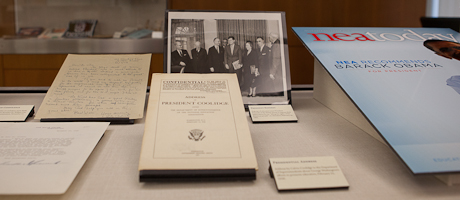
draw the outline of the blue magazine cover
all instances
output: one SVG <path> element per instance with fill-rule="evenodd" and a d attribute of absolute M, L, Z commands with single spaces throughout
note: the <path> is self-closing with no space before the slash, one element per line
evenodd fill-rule
<path fill-rule="evenodd" d="M 294 27 L 293 30 L 312 54 L 325 68 L 328 72 L 361 111 L 414 174 L 445 173 L 460 172 L 460 43 L 460 34 L 450 29 L 440 28 L 334 28 L 314 27 L 308 28 Z"/>

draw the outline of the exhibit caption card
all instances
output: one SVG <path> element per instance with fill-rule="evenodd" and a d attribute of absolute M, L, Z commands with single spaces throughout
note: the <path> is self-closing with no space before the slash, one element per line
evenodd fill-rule
<path fill-rule="evenodd" d="M 260 122 L 297 122 L 298 120 L 293 109 L 291 105 L 250 105 L 252 106 L 248 106 L 249 110 L 249 114 L 251 118 L 253 123 Z"/>
<path fill-rule="evenodd" d="M 0 195 L 20 195 L 43 194 L 64 194 L 75 178 L 85 162 L 103 135 L 109 124 L 108 122 L 73 122 L 71 123 L 0 123 L 0 166 Z"/>
<path fill-rule="evenodd" d="M 151 54 L 128 55 L 77 55 L 69 54 L 66 59 L 46 95 L 36 115 L 35 119 L 66 119 L 116 118 L 137 119 L 143 118 L 144 109 L 149 72 L 150 64 Z"/>
<path fill-rule="evenodd" d="M 195 177 L 202 175 L 211 178 L 223 175 L 232 178 L 229 174 L 234 173 L 235 177 L 243 174 L 238 172 L 251 172 L 251 179 L 255 179 L 255 172 L 258 167 L 251 136 L 240 92 L 237 78 L 235 74 L 153 74 L 148 106 L 139 167 L 141 174 L 141 180 L 145 177 L 156 177 L 143 174 L 161 174 L 162 177 L 179 175 L 173 170 L 181 170 L 184 176 Z M 220 174 L 208 175 L 215 172 Z"/>
<path fill-rule="evenodd" d="M 347 188 L 350 186 L 337 163 L 335 158 L 331 156 L 327 157 L 308 157 L 286 158 L 272 158 L 269 160 L 271 173 L 273 176 L 278 190 L 290 190 L 313 189 L 340 188 Z"/>
<path fill-rule="evenodd" d="M 34 105 L 0 105 L 0 122 L 21 122 L 26 121 L 26 119 L 34 114 Z"/>

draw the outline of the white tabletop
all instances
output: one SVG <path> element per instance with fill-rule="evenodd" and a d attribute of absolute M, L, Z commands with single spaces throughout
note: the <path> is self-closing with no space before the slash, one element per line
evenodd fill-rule
<path fill-rule="evenodd" d="M 66 193 L 62 195 L 28 196 L 0 196 L 0 199 L 157 199 L 295 199 L 410 199 L 460 199 L 460 185 L 448 186 L 431 175 L 413 176 L 403 163 L 392 150 L 312 98 L 313 91 L 293 91 L 292 96 L 294 110 L 298 118 L 298 123 L 274 123 L 252 124 L 248 115 L 247 116 L 259 165 L 257 180 L 244 182 L 237 181 L 203 182 L 174 182 L 142 183 L 138 181 L 138 164 L 144 125 L 144 120 L 138 120 L 132 125 L 110 125 L 105 135 L 95 149 Z M 269 164 L 268 159 L 274 157 L 307 157 L 310 156 L 334 156 L 351 186 L 347 189 L 321 190 L 308 190 L 284 192 L 277 192 L 274 180 L 270 178 L 268 170 Z M 36 106 L 37 111 L 45 94 L 0 94 L 0 105 L 19 105 L 32 104 Z M 39 122 L 31 118 L 26 122 Z"/>

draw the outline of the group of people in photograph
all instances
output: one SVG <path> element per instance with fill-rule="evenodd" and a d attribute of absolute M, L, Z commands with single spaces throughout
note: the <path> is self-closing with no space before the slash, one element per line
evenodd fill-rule
<path fill-rule="evenodd" d="M 196 41 L 190 55 L 187 50 L 183 48 L 181 41 L 174 41 L 176 50 L 171 53 L 171 72 L 188 73 L 236 73 L 237 75 L 241 90 L 243 94 L 249 97 L 282 95 L 283 87 L 283 82 L 281 56 L 280 43 L 278 34 L 270 32 L 268 44 L 264 37 L 257 37 L 255 42 L 251 41 L 245 41 L 244 46 L 240 48 L 234 36 L 230 36 L 221 40 L 217 37 L 213 39 L 213 45 L 207 51 L 202 46 L 201 41 Z"/>

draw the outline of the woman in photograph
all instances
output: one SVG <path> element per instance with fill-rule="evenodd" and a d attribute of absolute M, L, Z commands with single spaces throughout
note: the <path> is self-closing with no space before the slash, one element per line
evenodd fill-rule
<path fill-rule="evenodd" d="M 258 56 L 257 52 L 253 49 L 253 44 L 250 40 L 245 43 L 245 51 L 242 58 L 244 78 L 244 84 L 242 88 L 240 89 L 243 91 L 248 91 L 248 97 L 254 96 L 256 95 L 257 77 L 259 76 L 258 69 Z"/>

